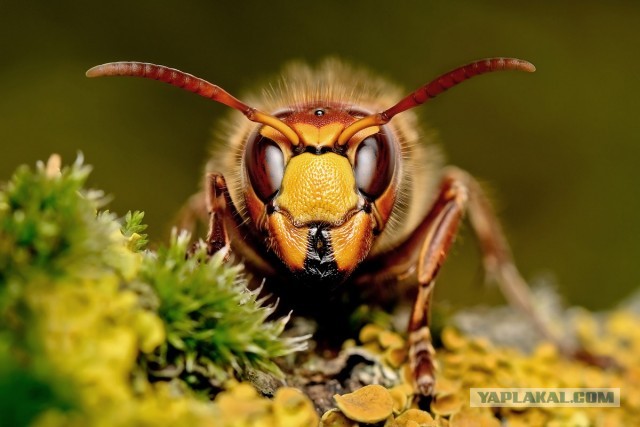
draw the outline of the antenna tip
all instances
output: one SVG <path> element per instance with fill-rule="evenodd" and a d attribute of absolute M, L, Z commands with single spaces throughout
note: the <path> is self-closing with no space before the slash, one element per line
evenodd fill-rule
<path fill-rule="evenodd" d="M 530 72 L 534 72 L 537 70 L 536 69 L 535 65 L 528 61 L 524 60 L 520 60 L 521 70 L 523 71 Z"/>
<path fill-rule="evenodd" d="M 96 77 L 100 76 L 100 65 L 96 66 L 95 66 L 86 71 L 85 76 L 89 78 Z"/>

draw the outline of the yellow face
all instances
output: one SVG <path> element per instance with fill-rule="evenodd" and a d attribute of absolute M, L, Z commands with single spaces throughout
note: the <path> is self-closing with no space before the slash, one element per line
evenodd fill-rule
<path fill-rule="evenodd" d="M 344 128 L 359 118 L 343 110 L 320 106 L 281 117 L 299 136 L 300 144 L 294 145 L 279 132 L 265 125 L 247 143 L 245 155 L 245 171 L 249 184 L 245 196 L 247 209 L 254 222 L 265 236 L 268 246 L 292 272 L 304 279 L 316 282 L 344 280 L 370 252 L 375 236 L 381 232 L 389 218 L 396 194 L 397 160 L 395 154 L 399 149 L 394 138 L 386 128 L 370 127 L 354 135 L 348 147 L 338 146 L 337 141 Z"/>

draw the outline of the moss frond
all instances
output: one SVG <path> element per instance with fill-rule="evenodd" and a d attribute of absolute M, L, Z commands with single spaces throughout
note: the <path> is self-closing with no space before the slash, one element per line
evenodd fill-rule
<path fill-rule="evenodd" d="M 79 159 L 72 166 L 64 168 L 59 174 L 53 174 L 40 162 L 34 170 L 26 166 L 21 166 L 0 193 L 0 284 L 12 278 L 26 279 L 40 273 L 55 277 L 70 272 L 74 274 L 94 267 L 100 263 L 106 242 L 110 241 L 114 230 L 112 217 L 96 221 L 96 211 L 106 202 L 102 192 L 84 190 L 84 186 L 91 169 Z"/>
<path fill-rule="evenodd" d="M 209 259 L 206 253 L 206 245 L 202 242 L 197 243 L 190 257 L 186 258 L 190 236 L 186 233 L 179 234 L 174 231 L 169 246 L 158 250 L 155 254 L 148 253 L 143 260 L 140 277 L 157 292 L 160 302 L 158 313 L 163 320 L 167 330 L 167 342 L 154 362 L 163 370 L 170 366 L 184 367 L 181 377 L 194 379 L 191 375 L 197 374 L 218 382 L 228 379 L 227 366 L 238 372 L 251 368 L 279 374 L 279 370 L 272 360 L 307 348 L 304 338 L 285 338 L 281 337 L 288 319 L 284 318 L 273 321 L 266 320 L 273 312 L 273 307 L 262 306 L 255 292 L 247 291 L 247 282 L 242 272 L 242 267 L 226 265 L 218 253 Z"/>
<path fill-rule="evenodd" d="M 148 235 L 142 232 L 147 229 L 147 225 L 142 222 L 144 218 L 144 212 L 140 211 L 129 211 L 125 216 L 121 231 L 123 235 L 129 239 L 128 248 L 135 252 L 139 252 L 146 248 L 148 241 Z"/>

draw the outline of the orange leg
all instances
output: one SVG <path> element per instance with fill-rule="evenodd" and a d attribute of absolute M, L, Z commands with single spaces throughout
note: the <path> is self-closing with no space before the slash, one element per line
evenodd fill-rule
<path fill-rule="evenodd" d="M 468 173 L 456 168 L 447 168 L 444 174 L 439 194 L 431 209 L 412 235 L 391 253 L 381 256 L 379 270 L 368 277 L 378 274 L 386 281 L 391 277 L 402 277 L 415 272 L 419 286 L 409 323 L 409 355 L 417 388 L 422 395 L 429 395 L 433 392 L 435 373 L 434 351 L 429 330 L 429 317 L 431 296 L 436 277 L 451 247 L 464 213 L 468 211 L 471 224 L 479 240 L 483 255 L 483 263 L 488 276 L 497 282 L 509 303 L 527 314 L 543 336 L 557 344 L 560 349 L 567 354 L 572 354 L 550 331 L 535 311 L 529 287 L 519 273 L 512 259 L 510 250 L 498 221 L 488 201 L 477 182 Z"/>
<path fill-rule="evenodd" d="M 209 229 L 206 237 L 207 251 L 210 256 L 217 252 L 222 251 L 225 259 L 229 258 L 231 251 L 230 241 L 225 222 L 225 216 L 227 208 L 225 197 L 228 193 L 226 182 L 223 176 L 218 174 L 207 174 L 206 199 L 206 204 L 209 215 Z"/>
<path fill-rule="evenodd" d="M 205 241 L 209 255 L 222 251 L 226 261 L 234 254 L 241 261 L 250 266 L 251 272 L 259 276 L 265 277 L 274 275 L 274 270 L 269 263 L 256 249 L 261 247 L 258 241 L 259 237 L 252 233 L 246 226 L 231 199 L 224 176 L 216 173 L 209 173 L 206 177 L 204 198 L 202 192 L 192 196 L 185 209 L 195 208 L 195 212 L 190 214 L 192 218 L 204 216 L 202 212 L 208 212 L 208 230 Z"/>
<path fill-rule="evenodd" d="M 448 253 L 458 229 L 468 198 L 467 190 L 461 182 L 451 177 L 446 177 L 443 182 L 439 196 L 423 223 L 430 225 L 424 230 L 425 235 L 419 250 L 416 272 L 419 285 L 418 293 L 414 303 L 408 326 L 409 338 L 409 358 L 412 368 L 416 387 L 420 394 L 429 395 L 433 393 L 435 381 L 435 351 L 431 342 L 431 336 L 429 327 L 431 298 L 436 276 Z"/>

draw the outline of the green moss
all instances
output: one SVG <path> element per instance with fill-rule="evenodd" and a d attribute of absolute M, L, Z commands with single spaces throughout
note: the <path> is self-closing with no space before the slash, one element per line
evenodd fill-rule
<path fill-rule="evenodd" d="M 129 211 L 125 216 L 123 226 L 122 224 L 121 230 L 122 234 L 129 239 L 130 244 L 128 246 L 132 251 L 137 252 L 141 251 L 148 245 L 148 235 L 141 233 L 147 229 L 147 225 L 142 222 L 144 218 L 144 212 L 138 211 L 133 212 Z"/>
<path fill-rule="evenodd" d="M 287 319 L 270 321 L 271 308 L 263 307 L 255 294 L 247 291 L 241 267 L 225 265 L 219 257 L 207 258 L 203 243 L 192 249 L 193 256 L 186 258 L 189 236 L 174 234 L 170 244 L 154 252 L 145 250 L 147 239 L 142 212 L 129 213 L 122 219 L 107 211 L 99 211 L 105 204 L 104 193 L 84 188 L 90 169 L 80 158 L 72 165 L 60 170 L 58 157 L 53 155 L 47 164 L 39 163 L 36 168 L 20 167 L 0 192 L 0 397 L 3 420 L 15 425 L 136 425 L 144 423 L 167 425 L 215 413 L 215 406 L 195 398 L 194 389 L 211 388 L 247 368 L 279 372 L 272 359 L 304 348 L 303 338 L 281 338 Z M 163 379 L 157 372 L 173 370 L 176 374 Z"/>
<path fill-rule="evenodd" d="M 266 321 L 273 312 L 272 307 L 263 307 L 257 299 L 257 293 L 247 291 L 247 284 L 240 265 L 231 267 L 223 263 L 222 256 L 216 255 L 208 260 L 205 243 L 196 243 L 189 258 L 185 257 L 190 239 L 188 235 L 174 233 L 169 246 L 145 255 L 141 268 L 140 279 L 151 285 L 157 294 L 160 302 L 157 312 L 164 322 L 168 338 L 159 351 L 148 357 L 158 371 L 173 372 L 194 385 L 201 380 L 220 384 L 229 378 L 228 367 L 239 373 L 248 368 L 252 368 L 278 374 L 279 370 L 272 359 L 304 349 L 306 345 L 301 338 L 280 338 L 288 319 L 284 318 L 274 321 Z"/>
<path fill-rule="evenodd" d="M 18 427 L 28 425 L 42 412 L 48 409 L 54 408 L 61 411 L 68 411 L 75 408 L 75 399 L 66 380 L 57 376 L 49 370 L 50 366 L 45 360 L 33 361 L 27 365 L 16 360 L 15 354 L 10 348 L 10 338 L 5 335 L 0 336 L 0 410 L 3 425 Z"/>
<path fill-rule="evenodd" d="M 80 276 L 105 267 L 113 259 L 109 253 L 113 248 L 113 233 L 120 228 L 113 215 L 107 212 L 96 215 L 96 211 L 104 205 L 106 200 L 102 192 L 88 190 L 83 187 L 92 168 L 83 164 L 81 156 L 75 164 L 58 172 L 49 170 L 40 162 L 35 170 L 21 165 L 0 194 L 0 283 L 4 284 L 17 280 L 27 281 L 40 273 L 54 278 L 66 275 Z"/>

